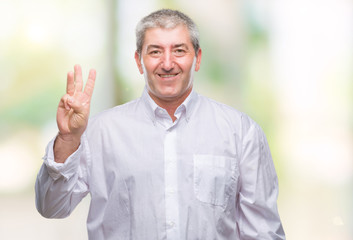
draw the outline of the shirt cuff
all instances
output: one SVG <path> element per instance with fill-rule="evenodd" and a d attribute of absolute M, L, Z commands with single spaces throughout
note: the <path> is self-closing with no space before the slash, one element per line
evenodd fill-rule
<path fill-rule="evenodd" d="M 46 165 L 49 176 L 55 180 L 59 179 L 61 176 L 65 178 L 67 180 L 71 178 L 74 174 L 78 172 L 79 162 L 80 157 L 83 150 L 82 149 L 82 144 L 80 144 L 78 149 L 68 157 L 64 163 L 59 163 L 55 162 L 54 151 L 54 145 L 56 137 L 55 136 L 48 144 L 46 148 L 46 153 L 43 158 L 44 164 Z"/>

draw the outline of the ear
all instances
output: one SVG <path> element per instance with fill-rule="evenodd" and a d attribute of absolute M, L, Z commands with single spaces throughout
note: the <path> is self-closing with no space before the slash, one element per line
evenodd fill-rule
<path fill-rule="evenodd" d="M 143 69 L 141 61 L 140 56 L 136 50 L 135 53 L 135 60 L 140 73 L 141 74 L 145 73 L 143 71 Z"/>
<path fill-rule="evenodd" d="M 199 47 L 197 56 L 196 60 L 195 71 L 198 71 L 200 68 L 202 53 L 201 47 L 200 49 Z"/>

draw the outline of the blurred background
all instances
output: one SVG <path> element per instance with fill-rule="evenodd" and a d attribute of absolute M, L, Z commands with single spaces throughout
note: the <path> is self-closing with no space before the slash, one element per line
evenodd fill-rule
<path fill-rule="evenodd" d="M 353 2 L 349 0 L 192 0 L 148 0 L 71 0 L 1 0 L 0 5 L 0 233 L 0 239 L 87 239 L 85 223 L 88 211 L 89 197 L 84 200 L 69 218 L 62 220 L 43 219 L 36 211 L 34 203 L 34 182 L 42 161 L 46 144 L 56 135 L 56 108 L 66 86 L 66 74 L 77 63 L 81 64 L 86 78 L 90 68 L 95 68 L 98 74 L 92 104 L 92 114 L 139 97 L 144 86 L 144 80 L 138 72 L 133 58 L 135 49 L 135 27 L 140 18 L 157 9 L 166 7 L 182 10 L 193 18 L 199 27 L 203 52 L 201 69 L 195 76 L 195 87 L 198 92 L 245 112 L 262 126 L 268 138 L 279 179 L 280 191 L 278 202 L 279 211 L 288 239 L 299 240 L 353 240 L 353 9 Z"/>

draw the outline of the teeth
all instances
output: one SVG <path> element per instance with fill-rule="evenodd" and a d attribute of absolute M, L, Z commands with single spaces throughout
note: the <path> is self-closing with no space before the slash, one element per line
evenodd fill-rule
<path fill-rule="evenodd" d="M 165 78 L 172 77 L 176 76 L 176 74 L 174 75 L 160 75 L 160 76 Z"/>

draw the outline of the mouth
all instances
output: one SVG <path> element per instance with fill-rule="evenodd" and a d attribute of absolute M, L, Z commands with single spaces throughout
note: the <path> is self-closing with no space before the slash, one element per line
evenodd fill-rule
<path fill-rule="evenodd" d="M 174 78 L 180 74 L 178 73 L 174 73 L 176 74 L 158 74 L 159 77 L 163 79 L 170 79 Z"/>

